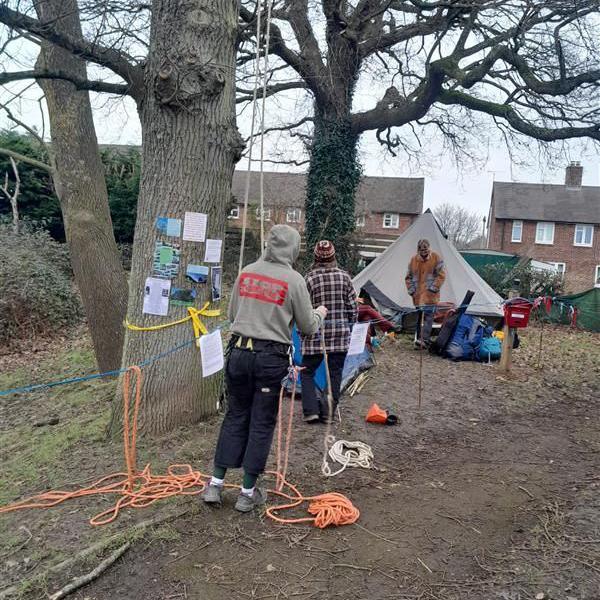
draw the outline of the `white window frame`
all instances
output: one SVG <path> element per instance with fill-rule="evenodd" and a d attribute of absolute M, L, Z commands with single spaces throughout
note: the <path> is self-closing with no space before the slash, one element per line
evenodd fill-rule
<path fill-rule="evenodd" d="M 231 209 L 227 217 L 229 219 L 239 219 L 240 217 L 240 207 L 241 206 L 237 205 Z"/>
<path fill-rule="evenodd" d="M 513 243 L 521 243 L 522 241 L 523 229 L 523 221 L 521 220 L 513 220 L 512 222 L 511 241 Z M 515 227 L 518 223 L 519 230 L 519 234 L 518 239 L 515 235 Z"/>
<path fill-rule="evenodd" d="M 566 273 L 566 263 L 562 262 L 548 261 L 549 264 L 551 264 L 557 268 L 557 272 L 563 279 Z M 562 266 L 562 270 L 559 270 L 561 266 Z"/>
<path fill-rule="evenodd" d="M 399 213 L 384 213 L 383 218 L 383 228 L 390 229 L 399 229 Z M 386 224 L 386 220 L 390 221 Z"/>
<path fill-rule="evenodd" d="M 264 208 L 263 211 L 264 217 L 264 221 L 271 221 L 271 209 L 269 208 Z M 257 219 L 260 220 L 260 207 L 257 207 L 255 212 L 256 216 Z"/>
<path fill-rule="evenodd" d="M 356 218 L 356 227 L 360 228 L 365 227 L 366 223 L 366 217 L 363 213 L 363 215 L 358 215 Z"/>
<path fill-rule="evenodd" d="M 553 222 L 537 222 L 536 225 L 535 243 L 545 245 L 554 245 L 555 223 Z M 540 239 L 539 235 L 540 229 L 539 231 L 540 225 L 547 226 L 551 226 L 551 238 L 549 241 L 544 239 Z"/>
<path fill-rule="evenodd" d="M 579 247 L 593 247 L 594 225 L 584 224 L 576 224 L 574 232 L 573 245 Z M 591 231 L 590 239 L 590 243 L 585 243 L 585 232 L 587 230 Z M 579 243 L 577 241 L 578 228 L 582 233 L 582 237 L 583 241 Z"/>
<path fill-rule="evenodd" d="M 596 265 L 595 269 L 594 278 L 594 287 L 596 288 L 600 288 L 600 265 Z"/>
<path fill-rule="evenodd" d="M 300 223 L 302 218 L 302 210 L 298 208 L 288 208 L 286 214 L 286 223 Z"/>

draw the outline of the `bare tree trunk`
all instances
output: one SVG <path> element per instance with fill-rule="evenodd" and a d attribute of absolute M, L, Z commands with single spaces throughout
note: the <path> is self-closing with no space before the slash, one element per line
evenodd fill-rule
<path fill-rule="evenodd" d="M 53 180 L 60 202 L 75 280 L 81 294 L 99 369 L 104 371 L 120 367 L 124 335 L 123 321 L 125 314 L 128 289 L 112 227 L 103 167 L 99 154 L 88 91 L 79 91 L 69 82 L 45 79 L 37 81 L 45 93 L 49 113 L 52 144 Z M 35 5 L 39 20 L 45 23 L 51 22 L 57 30 L 76 39 L 83 37 L 76 0 L 38 0 Z M 71 53 L 47 42 L 43 41 L 37 67 L 70 72 L 81 78 L 86 79 L 86 63 Z"/>
<path fill-rule="evenodd" d="M 14 233 L 19 233 L 19 221 L 18 202 L 18 198 L 20 191 L 20 178 L 18 168 L 14 159 L 11 155 L 9 158 L 15 179 L 15 186 L 12 194 L 9 190 L 9 182 L 8 173 L 5 174 L 5 182 L 1 189 L 9 201 L 12 210 L 13 228 Z"/>
<path fill-rule="evenodd" d="M 186 308 L 171 305 L 167 318 L 142 314 L 145 279 L 152 275 L 155 243 L 160 238 L 155 225 L 157 217 L 184 218 L 185 211 L 208 213 L 207 239 L 223 239 L 234 164 L 240 157 L 243 144 L 235 123 L 235 96 L 234 83 L 238 6 L 237 0 L 158 0 L 153 3 L 151 45 L 145 71 L 145 96 L 139 107 L 143 131 L 141 184 L 135 233 L 128 310 L 128 321 L 145 326 L 161 324 L 186 316 Z M 222 379 L 217 375 L 203 380 L 199 352 L 193 345 L 145 367 L 143 399 L 140 417 L 140 427 L 149 432 L 164 432 L 178 425 L 193 423 L 215 412 Z M 185 324 L 150 332 L 127 331 L 122 366 L 137 364 L 194 337 L 191 325 Z M 179 275 L 172 280 L 172 286 L 186 287 L 185 270 L 187 263 L 203 263 L 205 244 L 180 241 L 181 255 Z M 112 431 L 119 429 L 121 404 L 117 399 L 113 413 Z M 210 296 L 210 284 L 199 287 L 198 305 Z"/>

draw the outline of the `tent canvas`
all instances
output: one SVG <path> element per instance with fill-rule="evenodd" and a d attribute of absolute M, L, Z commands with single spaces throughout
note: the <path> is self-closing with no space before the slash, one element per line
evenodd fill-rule
<path fill-rule="evenodd" d="M 441 290 L 441 301 L 452 302 L 458 305 L 468 290 L 475 292 L 473 299 L 467 310 L 468 314 L 480 316 L 503 317 L 501 305 L 502 299 L 477 273 L 465 260 L 452 244 L 448 241 L 431 212 L 428 210 L 416 219 L 410 227 L 397 238 L 384 252 L 353 279 L 353 283 L 357 292 L 370 281 L 384 294 L 398 305 L 404 307 L 413 307 L 412 300 L 407 291 L 404 279 L 410 258 L 415 254 L 418 240 L 425 238 L 430 241 L 432 250 L 438 253 L 443 258 L 446 270 L 446 280 Z"/>

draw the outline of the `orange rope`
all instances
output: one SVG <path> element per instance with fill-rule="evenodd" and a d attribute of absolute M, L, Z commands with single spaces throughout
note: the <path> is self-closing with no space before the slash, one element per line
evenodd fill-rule
<path fill-rule="evenodd" d="M 195 470 L 188 464 L 169 465 L 165 475 L 152 475 L 149 464 L 139 473 L 136 466 L 136 451 L 138 418 L 141 395 L 142 371 L 135 365 L 127 370 L 123 379 L 124 454 L 127 472 L 114 473 L 104 477 L 87 487 L 71 491 L 58 490 L 45 492 L 0 508 L 0 514 L 31 508 L 50 508 L 72 499 L 95 495 L 113 494 L 118 496 L 116 503 L 110 508 L 96 515 L 89 521 L 92 526 L 104 525 L 115 521 L 121 509 L 146 507 L 160 500 L 177 495 L 196 495 L 203 492 L 211 476 Z M 291 503 L 267 508 L 267 516 L 280 523 L 293 523 L 312 522 L 318 527 L 355 523 L 359 516 L 359 511 L 342 494 L 332 493 L 311 497 L 303 497 L 295 486 L 285 480 L 288 463 L 293 414 L 293 402 L 296 386 L 294 382 L 283 462 L 283 472 L 280 471 L 282 462 L 281 452 L 283 389 L 280 398 L 280 413 L 278 424 L 277 472 L 268 472 L 276 477 L 278 489 L 269 492 L 284 498 Z M 294 508 L 309 500 L 308 512 L 315 517 L 287 519 L 280 518 L 276 513 L 282 510 Z M 133 416 L 130 420 L 130 386 L 131 374 L 135 374 Z M 293 496 L 281 491 L 285 485 L 293 492 Z M 236 485 L 227 484 L 227 488 L 240 488 Z"/>

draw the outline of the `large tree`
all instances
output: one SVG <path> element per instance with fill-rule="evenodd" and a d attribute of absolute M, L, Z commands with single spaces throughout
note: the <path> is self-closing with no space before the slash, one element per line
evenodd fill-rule
<path fill-rule="evenodd" d="M 600 68 L 599 2 L 595 0 L 354 0 L 282 0 L 274 3 L 270 31 L 271 70 L 267 94 L 271 101 L 297 87 L 310 99 L 308 114 L 298 114 L 288 123 L 303 140 L 309 135 L 308 193 L 306 211 L 308 244 L 321 237 L 339 239 L 354 229 L 354 196 L 359 179 L 358 140 L 363 133 L 375 130 L 378 140 L 392 152 L 408 149 L 413 135 L 420 144 L 424 130 L 435 128 L 453 148 L 461 147 L 469 136 L 482 140 L 495 124 L 512 143 L 516 134 L 545 142 L 585 137 L 600 140 L 599 92 Z M 251 35 L 256 11 L 256 0 L 244 2 L 240 16 L 247 25 L 247 46 L 242 45 L 238 60 L 242 78 L 255 55 Z M 355 102 L 356 86 L 381 94 L 378 101 L 370 109 Z M 250 99 L 248 86 L 241 86 L 240 102 Z M 419 148 L 421 155 L 429 152 L 428 146 Z M 308 130 L 307 119 L 313 119 L 312 131 Z"/>
<path fill-rule="evenodd" d="M 66 72 L 57 65 L 40 65 L 27 71 L 0 74 L 0 82 L 29 78 L 68 81 L 78 89 L 131 96 L 136 102 L 142 127 L 142 169 L 129 290 L 127 319 L 132 323 L 143 326 L 162 324 L 166 319 L 142 314 L 142 308 L 145 279 L 151 275 L 156 236 L 156 218 L 162 216 L 182 218 L 185 210 L 208 213 L 208 238 L 223 238 L 233 168 L 241 153 L 243 144 L 235 124 L 235 56 L 238 31 L 238 3 L 234 0 L 154 0 L 151 4 L 110 2 L 84 5 L 90 33 L 84 37 L 73 36 L 57 26 L 60 20 L 46 23 L 30 16 L 18 6 L 0 5 L 0 21 L 15 32 L 21 32 L 64 50 L 88 63 L 88 73 L 75 74 Z M 220 379 L 203 380 L 198 352 L 190 347 L 146 366 L 143 403 L 140 418 L 141 428 L 159 433 L 180 424 L 192 422 L 214 412 Z M 176 326 L 145 333 L 129 331 L 125 339 L 123 365 L 139 364 L 150 357 L 164 352 L 192 337 L 192 327 Z M 184 284 L 186 263 L 202 260 L 200 245 L 183 242 L 180 273 L 172 285 Z M 172 306 L 167 321 L 185 316 L 185 308 Z M 149 35 L 146 39 L 148 17 L 150 21 Z"/>

